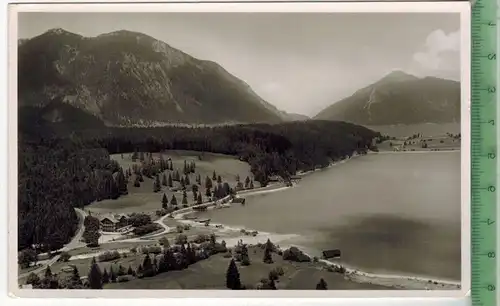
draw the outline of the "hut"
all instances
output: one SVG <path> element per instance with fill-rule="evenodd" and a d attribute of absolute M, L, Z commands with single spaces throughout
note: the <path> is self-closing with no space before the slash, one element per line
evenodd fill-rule
<path fill-rule="evenodd" d="M 322 252 L 323 256 L 324 259 L 337 258 L 341 257 L 341 251 L 338 249 L 333 249 L 331 250 L 326 250 Z"/>

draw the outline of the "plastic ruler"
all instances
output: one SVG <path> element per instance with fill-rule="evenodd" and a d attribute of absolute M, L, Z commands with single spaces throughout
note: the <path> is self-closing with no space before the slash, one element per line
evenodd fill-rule
<path fill-rule="evenodd" d="M 471 296 L 473 306 L 499 306 L 498 299 L 499 285 L 497 281 L 500 274 L 498 267 L 498 235 L 500 231 L 497 207 L 500 192 L 498 184 L 498 155 L 500 151 L 498 146 L 497 135 L 500 135 L 500 117 L 497 110 L 498 100 L 497 91 L 499 87 L 498 78 L 497 42 L 498 38 L 497 23 L 500 21 L 498 17 L 498 0 L 476 0 L 472 7 L 471 74 L 471 225 L 472 232 L 471 236 L 472 258 L 471 267 L 472 272 L 471 283 L 472 287 Z"/>

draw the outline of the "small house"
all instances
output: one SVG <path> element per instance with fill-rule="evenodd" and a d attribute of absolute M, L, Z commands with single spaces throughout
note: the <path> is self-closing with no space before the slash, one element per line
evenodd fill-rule
<path fill-rule="evenodd" d="M 106 216 L 99 218 L 100 223 L 100 227 L 102 231 L 108 232 L 112 232 L 116 231 L 118 222 L 113 216 Z"/>
<path fill-rule="evenodd" d="M 281 177 L 277 175 L 271 175 L 273 176 L 269 176 L 268 180 L 270 181 L 268 182 L 279 182 L 281 181 Z"/>
<path fill-rule="evenodd" d="M 119 214 L 115 215 L 104 215 L 99 217 L 100 225 L 102 231 L 109 232 L 114 232 L 118 230 L 119 229 L 126 227 L 128 224 L 128 218 L 126 215 L 122 214 Z"/>
<path fill-rule="evenodd" d="M 242 203 L 240 204 L 244 205 L 246 200 L 244 199 L 246 198 L 234 198 L 232 201 L 232 203 Z"/>
<path fill-rule="evenodd" d="M 117 229 L 118 229 L 122 228 L 128 225 L 128 216 L 124 214 L 117 214 L 119 215 L 115 215 L 115 219 L 118 221 L 117 224 Z"/>
<path fill-rule="evenodd" d="M 326 250 L 322 252 L 323 256 L 324 259 L 335 258 L 339 258 L 341 255 L 341 251 L 338 249 L 335 249 L 331 250 Z"/>

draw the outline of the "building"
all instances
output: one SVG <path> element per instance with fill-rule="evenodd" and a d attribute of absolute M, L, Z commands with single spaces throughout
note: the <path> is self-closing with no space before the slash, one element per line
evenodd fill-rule
<path fill-rule="evenodd" d="M 101 230 L 107 232 L 114 232 L 128 225 L 128 219 L 126 215 L 120 214 L 118 215 L 107 215 L 101 216 L 99 217 L 100 225 Z"/>
<path fill-rule="evenodd" d="M 335 249 L 331 250 L 326 250 L 322 252 L 323 256 L 324 259 L 335 258 L 339 258 L 341 255 L 341 251 L 338 249 Z"/>
<path fill-rule="evenodd" d="M 241 203 L 243 206 L 245 203 L 245 198 L 241 198 L 237 197 L 239 198 L 234 198 L 232 201 L 232 203 Z"/>

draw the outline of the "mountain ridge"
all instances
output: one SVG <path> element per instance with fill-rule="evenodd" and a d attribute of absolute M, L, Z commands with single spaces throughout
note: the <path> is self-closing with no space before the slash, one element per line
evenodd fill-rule
<path fill-rule="evenodd" d="M 197 59 L 147 34 L 125 30 L 104 33 L 94 37 L 86 37 L 56 27 L 28 40 L 18 42 L 19 68 L 19 106 L 46 107 L 51 101 L 58 100 L 95 116 L 111 125 L 126 125 L 139 124 L 145 126 L 159 122 L 167 124 L 178 123 L 209 124 L 235 123 L 281 122 L 288 119 L 283 113 L 256 94 L 248 84 L 233 75 L 215 62 Z"/>
<path fill-rule="evenodd" d="M 421 78 L 396 70 L 384 76 L 377 81 L 356 91 L 351 95 L 336 102 L 325 108 L 316 115 L 313 119 L 330 120 L 339 120 L 367 126 L 430 123 L 447 123 L 460 121 L 460 83 L 455 81 L 433 77 L 425 77 Z"/>

